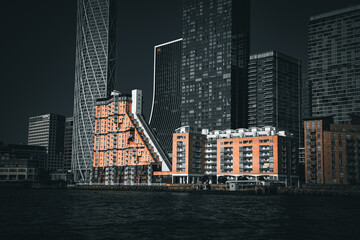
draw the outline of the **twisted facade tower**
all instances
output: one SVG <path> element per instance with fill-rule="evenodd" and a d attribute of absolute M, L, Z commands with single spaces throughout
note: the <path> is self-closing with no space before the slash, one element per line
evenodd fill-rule
<path fill-rule="evenodd" d="M 93 155 L 94 127 L 95 118 L 94 111 L 95 99 L 108 97 L 114 87 L 115 79 L 116 38 L 116 0 L 78 0 L 77 32 L 76 49 L 75 83 L 74 98 L 74 115 L 73 138 L 72 167 L 75 182 L 89 182 L 91 178 L 91 174 Z"/>

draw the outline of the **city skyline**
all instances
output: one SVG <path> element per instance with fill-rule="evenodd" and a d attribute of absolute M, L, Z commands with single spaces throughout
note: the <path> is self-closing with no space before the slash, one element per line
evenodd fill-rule
<path fill-rule="evenodd" d="M 0 98 L 3 108 L 13 118 L 1 119 L 0 140 L 9 143 L 26 142 L 28 117 L 39 115 L 51 112 L 71 117 L 73 109 L 73 96 L 75 73 L 76 0 L 57 4 L 41 1 L 29 3 L 25 1 L 16 2 L 4 1 L 0 4 L 3 28 L 6 38 L 1 39 L 1 45 L 5 47 L 1 64 L 5 70 L 1 84 L 2 93 Z M 119 71 L 116 80 L 116 89 L 122 92 L 128 92 L 134 88 L 144 89 L 144 105 L 145 115 L 147 119 L 150 112 L 152 93 L 153 60 L 152 56 L 153 46 L 181 37 L 181 1 L 158 1 L 155 7 L 147 9 L 150 4 L 144 1 L 143 17 L 130 20 L 131 12 L 135 10 L 136 4 L 126 3 L 118 7 L 118 33 L 124 33 L 118 42 L 118 46 L 128 46 L 133 42 L 128 48 L 118 47 L 119 63 L 117 67 Z M 307 41 L 307 27 L 310 16 L 354 5 L 357 1 L 317 1 L 315 5 L 307 1 L 299 1 L 300 4 L 277 1 L 275 5 L 271 1 L 252 0 L 250 54 L 263 51 L 276 50 L 300 59 L 303 63 L 303 72 L 306 71 Z M 145 71 L 134 71 L 138 66 L 142 66 Z M 4 104 L 11 99 L 12 104 Z M 283 17 L 288 17 L 287 21 L 283 21 Z M 140 48 L 139 42 L 144 43 Z M 18 14 L 14 14 L 15 9 Z"/>

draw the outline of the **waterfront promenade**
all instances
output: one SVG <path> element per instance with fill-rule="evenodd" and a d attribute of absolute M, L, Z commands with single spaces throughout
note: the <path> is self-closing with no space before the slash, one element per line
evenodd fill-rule
<path fill-rule="evenodd" d="M 71 190 L 100 190 L 123 191 L 145 191 L 180 192 L 187 192 L 209 194 L 227 194 L 250 195 L 302 195 L 315 196 L 338 197 L 351 197 L 360 198 L 360 186 L 330 186 L 326 185 L 322 186 L 305 186 L 301 188 L 274 187 L 262 186 L 249 186 L 245 188 L 240 188 L 234 191 L 230 191 L 228 184 L 214 184 L 210 185 L 210 188 L 204 184 L 168 184 L 146 185 L 142 185 L 78 185 L 68 186 L 67 188 Z"/>

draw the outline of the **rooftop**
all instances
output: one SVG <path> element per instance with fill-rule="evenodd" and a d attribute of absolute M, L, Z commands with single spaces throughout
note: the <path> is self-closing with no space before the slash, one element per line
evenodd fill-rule
<path fill-rule="evenodd" d="M 342 14 L 353 11 L 358 10 L 360 10 L 360 5 L 354 5 L 356 6 L 352 6 L 345 8 L 336 10 L 325 13 L 324 13 L 310 17 L 310 21 L 312 21 L 320 19 L 325 18 Z"/>

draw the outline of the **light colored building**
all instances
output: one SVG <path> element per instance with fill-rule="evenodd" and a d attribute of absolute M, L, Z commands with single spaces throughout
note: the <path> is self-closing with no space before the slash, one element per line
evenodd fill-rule
<path fill-rule="evenodd" d="M 93 158 L 94 123 L 94 112 L 96 99 L 109 97 L 114 87 L 115 80 L 116 42 L 116 0 L 78 0 L 77 15 L 76 57 L 75 66 L 74 110 L 74 114 L 72 158 L 72 170 L 75 182 L 81 182 L 86 183 L 90 182 Z"/>
<path fill-rule="evenodd" d="M 46 160 L 42 164 L 41 162 L 40 168 L 44 169 L 47 171 L 54 171 L 64 168 L 64 139 L 65 117 L 60 115 L 54 114 L 44 114 L 46 115 L 35 116 L 29 118 L 28 140 L 28 145 L 41 146 L 46 148 L 47 156 Z"/>

